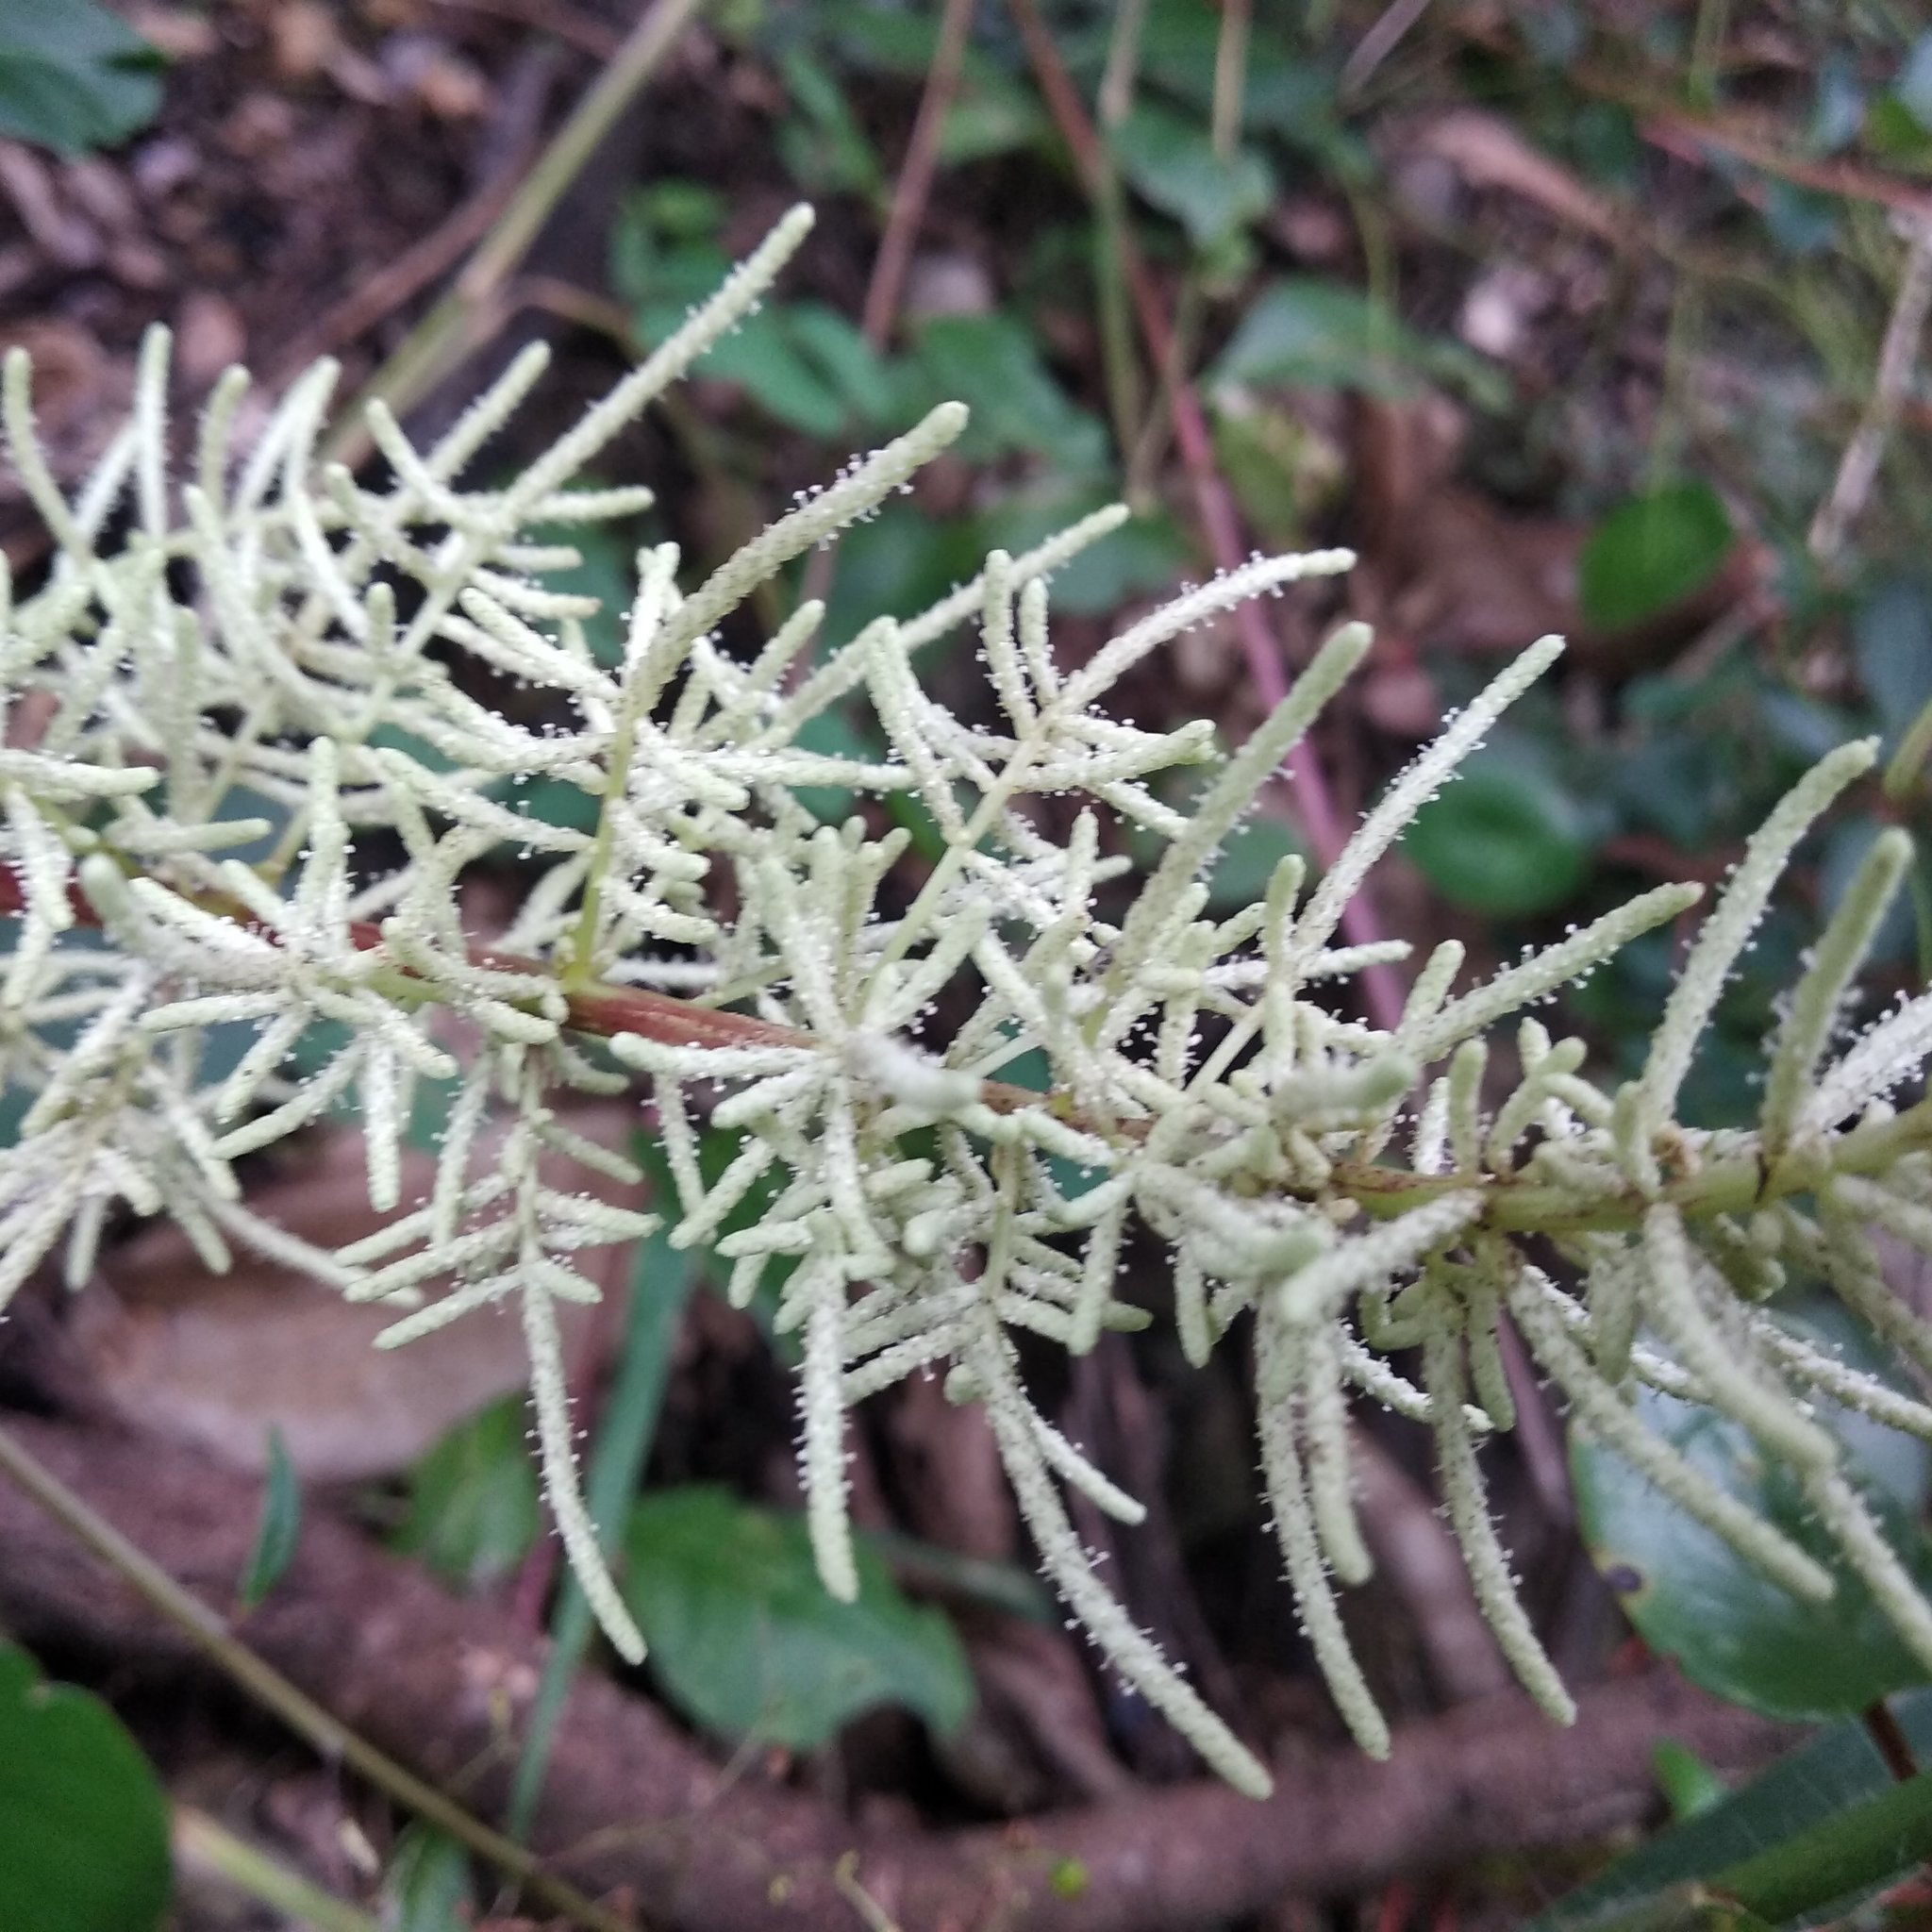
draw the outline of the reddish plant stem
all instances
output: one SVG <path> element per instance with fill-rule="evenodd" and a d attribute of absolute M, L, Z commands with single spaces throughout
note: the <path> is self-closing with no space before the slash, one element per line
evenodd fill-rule
<path fill-rule="evenodd" d="M 647 989 L 597 983 L 572 992 L 558 986 L 566 1000 L 564 1029 L 607 1039 L 625 1032 L 673 1046 L 768 1046 L 808 1048 L 821 1044 L 809 1034 L 748 1015 L 703 1007 L 685 999 Z M 546 978 L 555 976 L 547 962 L 473 944 L 467 950 L 468 962 L 488 971 Z M 994 1081 L 981 1082 L 981 1100 L 993 1111 L 1006 1115 L 1047 1101 L 1041 1092 Z M 0 863 L 0 918 L 25 910 L 25 893 L 15 871 Z M 203 909 L 232 919 L 237 925 L 274 941 L 276 932 L 229 904 L 198 901 Z M 347 936 L 358 951 L 375 951 L 384 944 L 381 927 L 374 922 L 357 921 L 348 924 Z M 98 928 L 101 920 L 76 884 L 70 887 L 70 904 L 77 923 Z M 407 980 L 422 977 L 400 964 L 393 969 Z"/>
<path fill-rule="evenodd" d="M 1121 261 L 1149 358 L 1158 370 L 1173 372 L 1166 388 L 1176 439 L 1208 546 L 1218 567 L 1228 572 L 1241 566 L 1249 551 L 1233 498 L 1217 467 L 1211 437 L 1196 393 L 1180 366 L 1173 329 L 1151 275 L 1129 231 L 1121 235 Z M 1102 143 L 1033 0 L 1008 0 L 1045 100 L 1089 195 L 1098 195 L 1106 168 Z M 1290 755 L 1284 767 L 1304 829 L 1321 867 L 1330 867 L 1347 840 L 1320 768 L 1306 741 Z M 1265 708 L 1273 710 L 1286 696 L 1288 686 L 1280 646 L 1257 603 L 1238 606 L 1235 616 L 1254 687 Z M 1402 991 L 1391 968 L 1377 965 L 1360 976 L 1374 1024 L 1392 1032 L 1402 1013 Z M 1362 891 L 1345 908 L 1341 924 L 1353 944 L 1372 944 L 1382 936 L 1372 899 Z"/>
<path fill-rule="evenodd" d="M 1909 1740 L 1888 1704 L 1880 1697 L 1860 1713 L 1863 1725 L 1885 1763 L 1888 1773 L 1896 1782 L 1907 1782 L 1918 1774 L 1919 1767 Z"/>
<path fill-rule="evenodd" d="M 929 198 L 945 116 L 956 93 L 975 0 L 946 0 L 934 55 L 898 178 L 861 311 L 860 331 L 874 347 L 882 347 L 891 332 L 912 252 Z"/>

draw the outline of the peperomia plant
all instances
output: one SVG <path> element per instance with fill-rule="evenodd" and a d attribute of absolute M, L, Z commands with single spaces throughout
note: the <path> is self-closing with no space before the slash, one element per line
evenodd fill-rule
<path fill-rule="evenodd" d="M 823 609 L 807 603 L 752 655 L 727 650 L 719 626 L 791 560 L 868 513 L 959 433 L 965 411 L 943 406 L 685 590 L 672 546 L 643 552 L 621 663 L 601 662 L 585 640 L 595 605 L 541 585 L 575 555 L 532 530 L 635 513 L 648 491 L 570 486 L 624 425 L 752 308 L 810 225 L 798 211 L 653 356 L 504 488 L 458 485 L 544 367 L 527 350 L 435 447 L 418 452 L 378 403 L 368 423 L 389 474 L 375 488 L 316 455 L 335 370 L 305 375 L 238 455 L 239 371 L 217 386 L 178 490 L 168 468 L 166 339 L 146 345 L 132 420 L 69 503 L 35 441 L 25 358 L 8 362 L 4 408 L 14 463 L 56 545 L 43 588 L 0 609 L 5 848 L 16 917 L 0 995 L 7 1086 L 31 1097 L 0 1167 L 0 1301 L 57 1251 L 79 1288 L 113 1216 L 172 1213 L 217 1270 L 238 1241 L 397 1311 L 389 1344 L 507 1301 L 521 1316 L 550 1504 L 576 1573 L 620 1653 L 642 1651 L 579 1500 L 557 1307 L 595 1296 L 577 1256 L 647 1231 L 655 1218 L 560 1189 L 551 1154 L 637 1177 L 568 1125 L 568 1095 L 638 1091 L 675 1177 L 675 1242 L 716 1246 L 740 1303 L 779 1273 L 776 1323 L 802 1339 L 800 1449 L 817 1564 L 833 1593 L 855 1588 L 844 1479 L 846 1410 L 906 1377 L 940 1371 L 954 1400 L 982 1405 L 1049 1579 L 1108 1659 L 1244 1791 L 1269 1776 L 1108 1593 L 1068 1521 L 1065 1486 L 1128 1524 L 1141 1513 L 1030 1401 L 1012 1338 L 1022 1330 L 1078 1352 L 1150 1318 L 1115 1290 L 1132 1229 L 1166 1246 L 1180 1344 L 1196 1365 L 1231 1336 L 1254 1351 L 1262 1467 L 1289 1576 L 1341 1713 L 1370 1752 L 1390 1740 L 1340 1621 L 1334 1589 L 1369 1570 L 1351 1499 L 1347 1402 L 1359 1391 L 1433 1431 L 1445 1502 L 1482 1604 L 1521 1679 L 1555 1717 L 1572 1707 L 1519 1603 L 1486 1501 L 1477 1444 L 1513 1421 L 1498 1331 L 1507 1320 L 1582 1424 L 1790 1591 L 1828 1595 L 1831 1574 L 1645 1428 L 1628 1397 L 1640 1381 L 1722 1411 L 1795 1472 L 1840 1553 L 1932 1672 L 1932 1615 L 1808 1408 L 1824 1397 L 1932 1437 L 1932 1407 L 1850 1366 L 1774 1317 L 1787 1271 L 1822 1278 L 1919 1368 L 1932 1373 L 1932 1331 L 1886 1288 L 1870 1229 L 1932 1251 L 1932 1103 L 1892 1106 L 1932 1045 L 1932 994 L 1840 1041 L 1848 988 L 1910 858 L 1903 832 L 1877 841 L 1806 968 L 1776 1034 L 1755 1130 L 1693 1131 L 1675 1106 L 1701 1033 L 1795 845 L 1875 754 L 1852 743 L 1824 758 L 1759 831 L 1689 951 L 1640 1077 L 1608 1091 L 1586 1074 L 1584 1044 L 1521 1017 L 1507 1080 L 1490 1081 L 1489 1033 L 1697 901 L 1696 886 L 1663 886 L 1467 991 L 1453 941 L 1423 961 L 1392 1031 L 1348 1016 L 1346 976 L 1407 948 L 1336 944 L 1341 915 L 1374 863 L 1560 647 L 1545 639 L 1514 663 L 1391 786 L 1319 880 L 1284 859 L 1260 902 L 1216 919 L 1204 883 L 1220 847 L 1368 649 L 1366 631 L 1344 625 L 1184 813 L 1152 779 L 1217 756 L 1207 725 L 1148 732 L 1099 708 L 1124 674 L 1189 626 L 1241 600 L 1346 568 L 1346 552 L 1257 559 L 1141 619 L 1073 666 L 1049 642 L 1047 579 L 1121 512 L 986 568 L 933 608 L 814 652 Z M 354 1095 L 380 1232 L 325 1253 L 252 1212 L 235 1165 Z M 479 944 L 459 916 L 465 876 L 507 844 L 536 862 L 508 928 Z M 921 685 L 922 654 L 975 625 L 991 692 L 984 720 L 955 716 Z M 404 1200 L 400 1149 L 417 1082 L 455 1083 L 427 1198 Z M 800 794 L 834 786 L 930 822 L 939 857 L 920 874 L 883 809 L 824 824 Z M 806 749 L 814 720 L 862 693 L 888 750 L 870 764 Z M 537 776 L 582 796 L 570 824 L 517 810 L 518 784 Z M 698 1159 L 702 1124 L 737 1136 L 724 1172 Z M 1001 1083 L 1023 1055 L 1045 1057 L 1046 1091 Z M 1136 881 L 1126 830 L 1163 848 Z"/>

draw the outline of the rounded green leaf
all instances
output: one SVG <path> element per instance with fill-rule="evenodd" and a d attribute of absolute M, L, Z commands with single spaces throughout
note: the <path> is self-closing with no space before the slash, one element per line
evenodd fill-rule
<path fill-rule="evenodd" d="M 1703 587 L 1719 572 L 1733 546 L 1734 535 L 1727 509 L 1707 483 L 1690 481 L 1661 488 L 1621 505 L 1599 523 L 1583 548 L 1578 564 L 1578 597 L 1586 619 L 1595 629 L 1612 631 L 1641 624 Z"/>
<path fill-rule="evenodd" d="M 460 1587 L 478 1590 L 508 1574 L 524 1558 L 542 1529 L 538 1474 L 529 1448 L 526 1406 L 521 1394 L 497 1400 L 450 1430 L 420 1461 L 411 1478 L 408 1512 L 396 1539 L 399 1547 L 421 1557 L 434 1572 Z"/>
<path fill-rule="evenodd" d="M 1243 148 L 1224 158 L 1199 119 L 1142 103 L 1110 135 L 1113 150 L 1124 175 L 1149 202 L 1180 223 L 1197 246 L 1207 246 L 1267 211 L 1276 188 L 1267 159 L 1256 150 Z"/>
<path fill-rule="evenodd" d="M 154 1769 L 107 1706 L 86 1691 L 44 1683 L 24 1653 L 0 1645 L 0 1924 L 9 1932 L 153 1932 L 168 1907 L 172 1887 L 167 1805 Z"/>
<path fill-rule="evenodd" d="M 1550 909 L 1569 900 L 1588 879 L 1593 865 L 1593 837 L 1583 808 L 1534 758 L 1494 752 L 1469 759 L 1457 778 L 1418 812 L 1405 836 L 1403 848 L 1435 890 L 1454 906 L 1492 917 L 1524 917 Z"/>
<path fill-rule="evenodd" d="M 96 0 L 8 0 L 0 9 L 0 136 L 43 144 L 68 156 L 120 142 L 153 120 L 161 101 L 160 53 Z"/>
<path fill-rule="evenodd" d="M 904 1704 L 942 1731 L 958 1725 L 971 1708 L 973 1685 L 958 1641 L 943 1612 L 911 1604 L 902 1595 L 875 1551 L 858 1548 L 859 1595 L 848 1605 L 830 1597 L 818 1579 L 805 1520 L 744 1505 L 720 1487 L 691 1486 L 648 1495 L 634 1507 L 627 1534 L 625 1594 L 648 1640 L 651 1665 L 671 1699 L 697 1723 L 731 1737 L 752 1736 L 800 1750 L 824 1743 L 848 1719 L 883 1703 Z"/>
<path fill-rule="evenodd" d="M 1285 858 L 1303 852 L 1303 847 L 1287 825 L 1275 819 L 1255 816 L 1237 827 L 1223 844 L 1210 878 L 1210 906 L 1222 914 L 1237 911 L 1264 898 L 1277 865 Z"/>
<path fill-rule="evenodd" d="M 1636 1400 L 1642 1421 L 1688 1460 L 1824 1564 L 1838 1580 L 1835 1598 L 1822 1604 L 1796 1599 L 1669 1501 L 1628 1465 L 1576 1429 L 1571 1446 L 1581 1528 L 1595 1563 L 1619 1595 L 1633 1624 L 1653 1650 L 1675 1659 L 1689 1678 L 1722 1697 L 1775 1717 L 1804 1720 L 1853 1713 L 1925 1675 L 1857 1578 L 1849 1573 L 1806 1503 L 1799 1481 L 1787 1466 L 1765 1457 L 1742 1428 L 1715 1413 L 1643 1388 Z M 1932 1447 L 1830 1403 L 1818 1403 L 1815 1417 L 1844 1444 L 1844 1470 L 1923 1586 L 1932 1579 L 1932 1552 L 1915 1524 L 1932 1486 Z M 1835 1311 L 1822 1308 L 1792 1328 L 1869 1374 L 1889 1374 L 1875 1346 Z"/>

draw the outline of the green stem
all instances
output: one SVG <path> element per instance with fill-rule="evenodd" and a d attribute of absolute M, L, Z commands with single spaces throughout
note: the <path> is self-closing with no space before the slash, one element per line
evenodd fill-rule
<path fill-rule="evenodd" d="M 441 1791 L 373 1746 L 233 1636 L 224 1620 L 172 1577 L 7 1432 L 0 1430 L 0 1472 L 131 1587 L 150 1607 L 176 1628 L 237 1686 L 278 1717 L 325 1758 L 345 1764 L 410 1812 L 456 1840 L 519 1884 L 533 1901 L 591 1932 L 638 1932 L 635 1925 L 601 1907 L 568 1883 L 543 1873 L 535 1855 L 478 1821 Z"/>

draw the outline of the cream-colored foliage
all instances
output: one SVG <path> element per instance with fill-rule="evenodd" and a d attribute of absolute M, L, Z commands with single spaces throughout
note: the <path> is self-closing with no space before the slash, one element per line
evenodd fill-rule
<path fill-rule="evenodd" d="M 317 455 L 333 370 L 304 376 L 244 453 L 230 446 L 245 377 L 225 379 L 208 408 L 189 482 L 169 482 L 164 339 L 150 342 L 132 421 L 69 502 L 34 439 L 26 362 L 8 360 L 3 401 L 13 462 L 56 544 L 45 585 L 16 602 L 0 583 L 0 704 L 31 725 L 0 749 L 0 841 L 21 908 L 0 989 L 0 1054 L 25 1126 L 0 1157 L 0 1302 L 57 1252 L 79 1286 L 113 1212 L 173 1213 L 214 1269 L 241 1241 L 397 1310 L 389 1345 L 505 1300 L 521 1311 L 548 1494 L 571 1560 L 619 1649 L 641 1649 L 580 1497 L 554 1304 L 596 1295 L 577 1251 L 635 1239 L 653 1219 L 552 1189 L 545 1156 L 588 1151 L 558 1115 L 569 1091 L 635 1091 L 662 1138 L 676 1198 L 657 1203 L 675 1244 L 716 1246 L 741 1303 L 785 1259 L 774 1321 L 802 1339 L 800 1447 L 814 1549 L 829 1590 L 857 1589 L 844 1473 L 847 1409 L 909 1375 L 941 1371 L 955 1400 L 983 1404 L 1049 1579 L 1114 1665 L 1241 1788 L 1265 1790 L 1268 1774 L 1113 1600 L 1069 1524 L 1063 1485 L 1128 1523 L 1140 1508 L 1034 1408 L 1012 1340 L 1022 1330 L 1079 1352 L 1151 1318 L 1118 1292 L 1123 1246 L 1136 1228 L 1171 1254 L 1180 1343 L 1197 1365 L 1253 1316 L 1263 1469 L 1301 1615 L 1349 1725 L 1372 1752 L 1389 1743 L 1335 1594 L 1368 1570 L 1349 1491 L 1345 1400 L 1358 1391 L 1433 1428 L 1450 1518 L 1508 1660 L 1553 1715 L 1570 1707 L 1522 1611 L 1488 1511 L 1476 1443 L 1514 1421 L 1497 1329 L 1507 1319 L 1572 1410 L 1677 1503 L 1798 1592 L 1829 1591 L 1826 1572 L 1645 1431 L 1624 1395 L 1633 1375 L 1724 1412 L 1800 1470 L 1824 1525 L 1921 1654 L 1932 1653 L 1932 1614 L 1881 1541 L 1808 1408 L 1818 1393 L 1928 1435 L 1932 1409 L 1794 1341 L 1763 1306 L 1787 1265 L 1819 1274 L 1924 1366 L 1932 1342 L 1879 1279 L 1869 1224 L 1932 1251 L 1926 1107 L 1890 1110 L 1932 1041 L 1924 1000 L 1838 1049 L 1843 996 L 1907 862 L 1902 833 L 1881 841 L 1823 941 L 1774 1046 L 1762 1132 L 1697 1133 L 1673 1118 L 1690 1056 L 1792 848 L 1873 751 L 1836 751 L 1779 806 L 1695 943 L 1641 1079 L 1613 1092 L 1523 1010 L 1693 904 L 1695 888 L 1662 886 L 1476 988 L 1456 991 L 1460 948 L 1439 948 L 1389 1033 L 1349 1017 L 1346 977 L 1406 948 L 1330 946 L 1348 896 L 1506 707 L 1556 659 L 1547 639 L 1508 668 L 1389 790 L 1311 891 L 1299 858 L 1283 861 L 1262 904 L 1217 920 L 1204 884 L 1219 848 L 1368 648 L 1358 625 L 1338 631 L 1261 731 L 1180 809 L 1171 772 L 1215 758 L 1205 726 L 1149 732 L 1102 709 L 1118 679 L 1179 631 L 1240 600 L 1346 568 L 1346 553 L 1257 559 L 1138 621 L 1070 670 L 1051 649 L 1048 579 L 1117 513 L 987 569 L 926 613 L 885 614 L 793 677 L 825 614 L 808 605 L 744 657 L 717 629 L 790 560 L 868 513 L 959 433 L 965 412 L 945 405 L 691 586 L 672 546 L 642 552 L 622 661 L 599 662 L 585 635 L 594 605 L 542 586 L 575 553 L 528 532 L 635 513 L 649 493 L 574 486 L 611 436 L 757 302 L 809 224 L 794 214 L 684 329 L 504 489 L 461 480 L 542 370 L 529 352 L 431 449 L 371 413 L 388 480 L 368 485 Z M 381 1232 L 334 1255 L 308 1249 L 251 1212 L 233 1165 L 348 1099 L 360 1110 Z M 525 856 L 527 891 L 495 953 L 477 949 L 457 911 L 465 873 L 507 843 Z M 623 1032 L 593 1052 L 573 1031 L 586 996 L 630 987 L 678 995 L 692 1024 Z M 403 1127 L 419 1081 L 456 1082 L 430 1198 L 399 1199 Z M 926 648 L 976 625 L 990 689 L 966 717 L 941 706 L 919 675 Z M 882 750 L 865 762 L 801 745 L 814 718 L 864 696 Z M 944 841 L 922 874 L 874 801 L 909 792 Z M 584 794 L 579 830 L 519 811 L 518 781 L 536 774 Z M 476 701 L 465 662 L 542 691 L 531 726 Z M 1491 1093 L 1490 1029 L 1516 1017 L 1520 1082 Z M 863 801 L 841 826 L 821 824 L 799 793 L 836 785 Z M 1038 1099 L 988 1084 L 1035 1053 L 1051 1075 Z M 1136 890 L 1123 849 L 1127 826 L 1166 847 Z M 1529 1235 L 1563 1254 L 1575 1291 L 1529 1262 Z M 698 1157 L 706 1126 L 738 1137 L 722 1174 Z M 291 1054 L 326 1030 L 331 1050 L 298 1077 Z M 757 1188 L 770 1196 L 756 1224 L 720 1232 Z M 1419 1348 L 1420 1387 L 1386 1357 Z"/>

